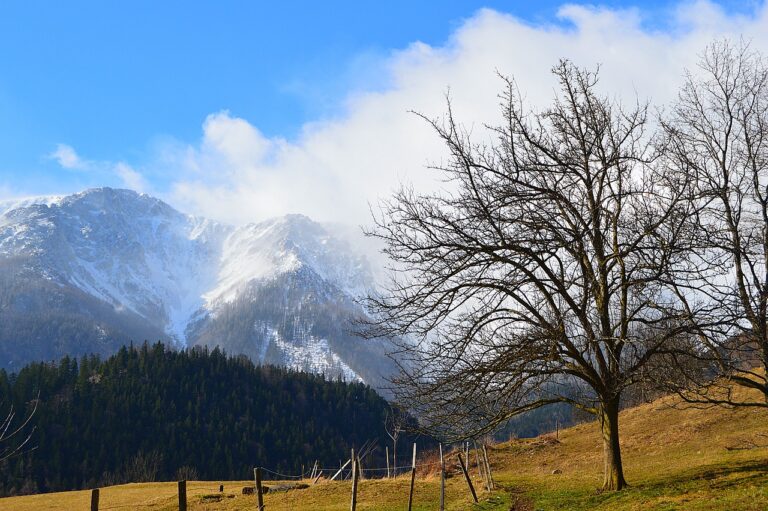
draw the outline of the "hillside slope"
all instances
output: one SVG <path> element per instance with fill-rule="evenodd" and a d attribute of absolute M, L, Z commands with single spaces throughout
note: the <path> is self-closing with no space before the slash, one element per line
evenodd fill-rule
<path fill-rule="evenodd" d="M 494 457 L 503 485 L 514 490 L 521 502 L 520 509 L 625 510 L 768 510 L 768 410 L 711 408 L 703 409 L 684 407 L 677 397 L 667 397 L 622 412 L 620 422 L 625 473 L 631 488 L 618 493 L 599 494 L 596 490 L 601 484 L 602 447 L 597 423 L 587 423 L 561 431 L 557 441 L 551 435 L 527 440 L 517 440 L 495 446 Z"/>
<path fill-rule="evenodd" d="M 499 489 L 492 494 L 480 492 L 480 505 L 472 506 L 464 481 L 459 476 L 448 479 L 446 509 L 459 511 L 468 509 L 508 511 L 559 510 L 726 510 L 740 511 L 768 509 L 768 410 L 678 409 L 679 400 L 669 397 L 625 411 L 621 415 L 626 474 L 631 487 L 621 493 L 596 493 L 601 481 L 601 447 L 596 423 L 586 423 L 560 432 L 559 440 L 550 435 L 533 439 L 515 440 L 493 446 L 489 452 Z M 323 482 L 306 490 L 265 496 L 268 509 L 282 511 L 301 509 L 340 510 L 349 508 L 350 482 Z M 113 505 L 129 505 L 148 510 L 174 509 L 174 482 L 112 487 L 101 490 L 103 502 Z M 358 510 L 402 510 L 407 501 L 408 479 L 405 475 L 395 480 L 364 480 L 360 488 Z M 15 511 L 46 509 L 69 509 L 87 504 L 87 492 L 68 493 L 0 499 L 0 508 Z M 235 495 L 218 503 L 203 503 L 201 496 L 219 483 L 191 483 L 190 510 L 253 510 L 254 498 L 240 495 L 239 489 L 248 482 L 224 482 L 226 492 Z M 437 508 L 439 479 L 433 475 L 417 480 L 414 502 L 414 510 L 433 510 Z"/>

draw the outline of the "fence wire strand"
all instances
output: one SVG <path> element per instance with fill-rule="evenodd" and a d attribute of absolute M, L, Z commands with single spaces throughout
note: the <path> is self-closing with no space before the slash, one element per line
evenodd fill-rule
<path fill-rule="evenodd" d="M 375 467 L 367 468 L 363 466 L 361 469 L 362 473 L 375 472 L 386 472 L 394 474 L 398 473 L 402 474 L 414 469 L 439 466 L 442 464 L 439 460 L 434 462 L 418 463 L 414 465 L 406 465 L 387 467 Z M 142 503 L 133 504 L 115 505 L 104 507 L 100 506 L 100 510 L 105 511 L 130 508 L 134 509 L 150 507 L 156 505 L 159 501 L 167 499 L 172 499 L 178 495 L 175 493 L 167 497 L 156 497 Z M 309 479 L 313 472 L 313 470 L 308 471 L 298 475 L 286 474 L 278 471 L 263 467 L 259 467 L 263 472 L 283 479 L 273 479 L 270 481 L 291 480 L 302 480 Z M 324 472 L 330 476 L 338 474 L 343 478 L 351 474 L 351 468 L 343 468 L 346 466 L 339 468 L 317 467 L 314 473 L 316 477 L 321 473 Z M 189 482 L 188 491 L 209 491 L 221 494 L 219 486 L 199 486 Z M 444 462 L 448 462 L 448 458 L 464 452 L 460 452 L 450 453 L 445 456 Z"/>
<path fill-rule="evenodd" d="M 363 465 L 361 469 L 363 473 L 370 472 L 404 471 L 417 468 L 440 466 L 441 462 L 437 461 L 436 462 L 418 463 L 415 465 L 405 465 L 389 467 L 374 467 L 368 468 Z M 265 467 L 258 467 L 266 473 L 289 480 L 298 480 L 309 479 L 311 475 L 311 471 L 300 475 L 294 475 L 281 473 Z M 321 471 L 332 475 L 341 470 L 340 474 L 346 474 L 351 472 L 351 468 L 340 469 L 340 467 L 318 467 L 315 473 L 316 477 Z"/>

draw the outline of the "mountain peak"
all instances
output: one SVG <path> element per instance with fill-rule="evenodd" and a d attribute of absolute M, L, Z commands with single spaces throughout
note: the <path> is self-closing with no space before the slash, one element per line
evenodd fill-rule
<path fill-rule="evenodd" d="M 260 222 L 248 224 L 246 227 L 255 232 L 261 232 L 266 233 L 271 232 L 278 233 L 289 238 L 296 236 L 310 235 L 314 236 L 326 234 L 324 229 L 321 224 L 302 214 L 294 214 L 296 213 L 270 218 Z"/>
<path fill-rule="evenodd" d="M 80 192 L 74 194 L 72 195 L 78 197 L 97 196 L 102 195 L 123 196 L 133 198 L 137 198 L 141 196 L 147 196 L 146 194 L 135 191 L 136 190 L 121 188 L 116 188 L 105 186 L 103 187 L 96 187 L 88 188 Z"/>
<path fill-rule="evenodd" d="M 86 204 L 98 209 L 115 211 L 126 210 L 133 213 L 160 214 L 171 216 L 178 216 L 182 214 L 162 200 L 144 193 L 140 193 L 133 190 L 107 187 L 91 188 L 64 198 L 61 204 Z"/>

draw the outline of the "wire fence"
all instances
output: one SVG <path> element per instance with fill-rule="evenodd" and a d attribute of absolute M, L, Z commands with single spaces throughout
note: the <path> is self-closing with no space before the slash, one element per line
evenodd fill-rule
<path fill-rule="evenodd" d="M 390 472 L 404 472 L 414 468 L 435 467 L 440 466 L 440 462 L 418 463 L 415 465 L 405 465 L 386 467 L 368 467 L 364 466 L 360 469 L 365 473 L 372 472 L 379 472 L 383 473 Z M 265 467 L 260 467 L 263 472 L 282 479 L 278 480 L 298 480 L 311 479 L 312 471 L 308 471 L 302 474 L 287 474 L 272 470 Z M 341 470 L 341 474 L 351 472 L 352 468 L 330 467 L 318 467 L 315 471 L 315 477 L 322 472 L 328 474 L 334 474 Z"/>
<path fill-rule="evenodd" d="M 457 457 L 460 466 L 475 502 L 478 501 L 467 470 L 471 464 L 469 457 L 469 449 L 456 450 L 443 456 L 441 449 L 439 461 L 424 461 L 416 463 L 416 445 L 414 444 L 413 458 L 414 462 L 408 465 L 395 465 L 383 467 L 364 467 L 360 457 L 355 456 L 339 467 L 320 467 L 317 460 L 311 470 L 297 474 L 285 473 L 281 471 L 263 467 L 254 470 L 257 491 L 260 505 L 262 492 L 261 481 L 262 474 L 269 476 L 272 482 L 286 481 L 317 480 L 325 473 L 326 479 L 353 479 L 353 503 L 357 492 L 357 480 L 364 474 L 381 474 L 382 478 L 402 475 L 411 474 L 411 482 L 409 498 L 409 509 L 414 489 L 413 483 L 416 475 L 416 471 L 438 467 L 441 477 L 441 492 L 444 492 L 445 466 L 451 457 Z M 205 498 L 209 493 L 212 498 L 224 498 L 224 485 L 219 483 L 203 482 L 189 482 L 181 480 L 179 484 L 178 492 L 170 492 L 164 495 L 137 502 L 99 506 L 99 489 L 94 489 L 92 495 L 92 510 L 95 498 L 96 508 L 101 511 L 156 508 L 158 506 L 168 507 L 169 501 L 179 500 L 179 509 L 186 510 L 187 495 Z M 476 447 L 474 452 L 486 457 L 482 465 L 478 457 L 477 467 L 483 479 L 490 483 L 488 490 L 493 489 L 493 481 L 485 447 L 482 452 Z M 462 453 L 467 456 L 466 465 L 461 457 Z M 107 488 L 104 497 L 109 497 L 110 492 Z M 351 468 L 345 468 L 354 461 Z"/>
<path fill-rule="evenodd" d="M 289 474 L 268 468 L 264 467 L 260 467 L 263 473 L 269 476 L 271 481 L 294 481 L 309 480 L 321 474 L 325 474 L 327 478 L 335 475 L 337 480 L 345 479 L 351 477 L 352 472 L 352 468 L 348 466 L 350 459 L 344 465 L 340 466 L 317 467 L 306 471 L 300 474 Z M 363 475 L 372 473 L 379 474 L 403 475 L 414 469 L 419 470 L 438 467 L 442 464 L 439 460 L 432 462 L 424 462 L 413 464 L 384 467 L 371 467 L 365 466 L 364 461 L 361 465 L 360 470 Z M 458 455 L 459 451 L 448 453 L 445 457 L 445 462 L 449 462 L 448 458 L 454 457 Z M 471 464 L 469 459 L 467 459 L 468 464 Z"/>

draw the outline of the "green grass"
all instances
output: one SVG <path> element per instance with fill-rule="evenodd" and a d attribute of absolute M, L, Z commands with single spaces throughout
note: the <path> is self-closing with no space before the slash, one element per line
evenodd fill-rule
<path fill-rule="evenodd" d="M 593 422 L 561 431 L 558 441 L 550 436 L 526 440 L 515 440 L 494 446 L 489 451 L 498 488 L 494 493 L 484 493 L 472 467 L 481 502 L 473 506 L 464 478 L 454 472 L 447 482 L 447 509 L 453 511 L 472 509 L 479 511 L 593 510 L 598 511 L 682 510 L 689 511 L 718 510 L 739 511 L 768 509 L 768 410 L 678 409 L 680 403 L 671 397 L 622 412 L 620 425 L 626 477 L 631 487 L 621 492 L 603 493 L 597 491 L 601 483 L 602 454 L 598 426 Z M 350 509 L 350 481 L 322 482 L 308 489 L 267 495 L 265 501 L 268 511 L 296 511 L 303 510 L 338 511 Z M 176 509 L 176 483 L 147 483 L 109 487 L 101 490 L 101 509 L 115 508 L 167 511 Z M 241 489 L 250 481 L 226 482 L 189 482 L 189 507 L 190 511 L 255 509 L 255 497 L 241 495 Z M 360 483 L 357 510 L 400 511 L 407 507 L 409 477 L 401 477 L 395 480 L 365 480 Z M 65 492 L 60 493 L 0 499 L 0 510 L 16 511 L 88 509 L 89 492 Z M 417 479 L 413 511 L 437 510 L 439 480 L 434 474 Z M 218 502 L 203 502 L 202 495 L 214 493 L 220 483 L 232 497 Z"/>

